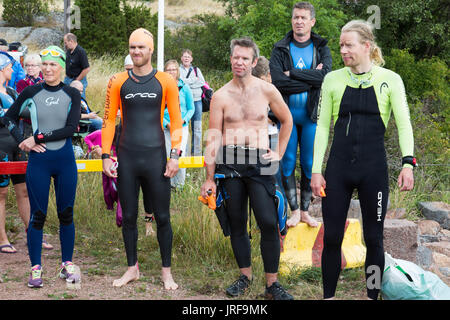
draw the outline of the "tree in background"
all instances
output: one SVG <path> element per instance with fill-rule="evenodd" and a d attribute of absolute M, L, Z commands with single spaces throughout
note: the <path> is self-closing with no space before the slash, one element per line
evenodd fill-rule
<path fill-rule="evenodd" d="M 444 60 L 448 64 L 450 56 L 449 25 L 450 2 L 438 0 L 429 0 L 425 1 L 419 0 L 400 1 L 384 0 L 361 0 L 357 1 L 349 0 L 339 0 L 343 9 L 351 19 L 367 19 L 370 15 L 367 11 L 368 7 L 375 4 L 379 7 L 381 22 L 380 29 L 377 30 L 376 34 L 378 41 L 382 48 L 408 49 L 412 53 L 418 58 L 429 58 L 433 56 L 437 56 Z"/>
<path fill-rule="evenodd" d="M 76 35 L 81 46 L 90 54 L 98 54 L 123 52 L 126 47 L 126 31 L 125 18 L 120 8 L 120 0 L 76 0 L 75 3 L 80 9 L 81 20 L 79 29 L 73 31 Z"/>
<path fill-rule="evenodd" d="M 287 0 L 261 0 L 257 2 L 250 0 L 216 0 L 223 3 L 226 9 L 226 15 L 235 21 L 234 32 L 233 37 L 250 36 L 258 44 L 261 54 L 269 58 L 273 47 L 276 42 L 282 39 L 291 28 L 291 18 L 293 5 L 299 1 Z M 332 52 L 333 60 L 333 68 L 335 68 L 335 62 L 339 65 L 341 62 L 339 51 L 339 37 L 341 27 L 347 22 L 347 18 L 340 5 L 337 0 L 313 0 L 308 1 L 314 5 L 316 12 L 316 24 L 312 30 L 329 41 L 329 46 Z"/>
<path fill-rule="evenodd" d="M 128 53 L 128 38 L 132 31 L 140 27 L 146 28 L 154 34 L 156 46 L 157 26 L 157 14 L 152 14 L 150 8 L 146 6 L 142 3 L 134 6 L 129 5 L 126 0 L 76 0 L 74 4 L 80 7 L 81 22 L 80 23 L 81 28 L 73 31 L 79 39 L 79 43 L 91 54 L 97 55 L 101 55 L 106 53 L 124 55 Z"/>
<path fill-rule="evenodd" d="M 17 27 L 30 26 L 33 22 L 33 17 L 36 15 L 48 12 L 48 8 L 46 2 L 42 0 L 3 0 L 3 8 L 4 8 L 2 16 L 3 20 L 7 21 L 10 26 Z"/>

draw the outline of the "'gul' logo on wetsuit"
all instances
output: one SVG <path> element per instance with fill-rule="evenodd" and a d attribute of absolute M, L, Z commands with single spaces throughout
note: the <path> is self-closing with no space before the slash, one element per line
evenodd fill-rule
<path fill-rule="evenodd" d="M 54 104 L 59 104 L 59 98 L 52 97 L 48 97 L 45 101 L 46 105 L 49 106 L 50 106 Z"/>
<path fill-rule="evenodd" d="M 147 98 L 156 98 L 157 96 L 157 94 L 153 93 L 130 93 L 125 96 L 125 99 L 132 99 L 136 97 Z"/>
<path fill-rule="evenodd" d="M 378 199 L 377 206 L 377 217 L 378 217 L 377 221 L 381 221 L 382 211 L 382 192 L 380 192 L 382 191 L 378 192 L 377 199 Z"/>

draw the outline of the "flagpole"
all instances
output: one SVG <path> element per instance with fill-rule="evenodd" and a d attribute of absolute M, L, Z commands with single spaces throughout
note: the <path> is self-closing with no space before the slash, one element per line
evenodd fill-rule
<path fill-rule="evenodd" d="M 158 0 L 158 35 L 157 40 L 158 38 L 157 45 L 157 68 L 159 71 L 163 71 L 164 67 L 164 0 Z"/>

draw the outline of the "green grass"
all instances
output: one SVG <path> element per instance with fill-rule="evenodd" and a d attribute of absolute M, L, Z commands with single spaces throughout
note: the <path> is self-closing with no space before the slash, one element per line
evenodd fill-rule
<path fill-rule="evenodd" d="M 196 199 L 204 178 L 203 170 L 189 168 L 184 190 L 172 192 L 171 203 L 171 220 L 173 232 L 173 247 L 172 268 L 177 280 L 194 295 L 222 295 L 225 288 L 238 277 L 238 268 L 231 247 L 229 239 L 224 237 L 214 213 Z M 121 230 L 115 223 L 115 211 L 107 211 L 104 203 L 101 179 L 101 173 L 79 173 L 74 219 L 76 228 L 76 239 L 74 260 L 81 259 L 90 263 L 86 273 L 93 275 L 103 275 L 107 272 L 114 276 L 120 275 L 127 268 Z M 161 262 L 158 243 L 156 237 L 145 237 L 144 214 L 142 199 L 141 198 L 138 222 L 139 233 L 138 248 L 139 265 L 143 276 L 140 280 L 144 284 L 136 288 L 137 292 L 146 291 L 144 283 L 159 279 Z M 286 276 L 280 276 L 280 280 L 297 299 L 321 299 L 322 293 L 320 268 L 295 270 Z M 261 295 L 264 291 L 264 271 L 259 246 L 260 234 L 252 214 L 251 236 L 253 273 L 255 281 L 243 299 L 262 299 Z M 346 299 L 358 298 L 364 295 L 364 280 L 361 268 L 352 270 L 344 270 L 338 287 L 337 296 Z M 59 223 L 56 212 L 54 193 L 51 189 L 45 232 L 57 236 Z M 52 296 L 55 299 L 75 299 L 76 296 Z"/>
<path fill-rule="evenodd" d="M 229 239 L 224 237 L 214 213 L 197 200 L 204 177 L 204 169 L 188 169 L 185 187 L 181 190 L 171 194 L 171 218 L 173 233 L 173 247 L 172 268 L 177 280 L 194 295 L 223 294 L 225 288 L 238 277 L 238 268 L 234 258 Z M 115 223 L 115 211 L 106 210 L 103 195 L 101 173 L 80 173 L 78 177 L 77 194 L 74 211 L 74 217 L 76 229 L 75 258 L 89 260 L 88 275 L 103 275 L 107 272 L 114 276 L 121 275 L 127 266 L 121 230 Z M 398 172 L 391 171 L 391 192 L 390 196 L 392 208 L 407 208 L 407 219 L 416 220 L 422 217 L 416 206 L 418 201 L 449 201 L 448 182 L 448 171 L 443 170 L 441 175 L 430 173 L 431 167 L 419 167 L 415 172 L 416 185 L 412 192 L 400 193 L 395 186 Z M 93 67 L 89 77 L 87 96 L 91 108 L 103 112 L 107 82 L 113 74 L 122 70 L 123 57 L 89 58 Z M 159 280 L 161 260 L 156 237 L 145 237 L 142 200 L 141 199 L 138 221 L 139 232 L 138 251 L 140 269 L 143 275 L 140 281 L 145 282 Z M 281 282 L 297 299 L 322 299 L 321 271 L 317 268 L 293 270 L 289 275 L 279 277 Z M 343 270 L 338 284 L 336 296 L 343 299 L 365 298 L 364 274 L 362 268 Z M 252 264 L 255 281 L 243 299 L 260 299 L 264 289 L 264 274 L 259 245 L 260 235 L 255 221 L 252 215 Z M 48 213 L 44 232 L 58 237 L 59 223 L 56 212 L 54 191 L 52 186 L 50 194 Z M 13 244 L 19 232 L 23 232 L 23 226 L 17 214 L 7 216 L 7 227 L 9 238 Z M 230 79 L 230 72 L 209 71 L 206 77 L 211 86 L 217 90 Z M 11 187 L 7 205 L 8 212 L 17 212 L 13 190 Z M 208 114 L 204 114 L 203 123 L 203 130 L 208 129 Z M 51 297 L 55 299 L 71 299 L 76 298 L 69 295 Z M 143 284 L 137 287 L 137 291 L 147 290 Z"/>

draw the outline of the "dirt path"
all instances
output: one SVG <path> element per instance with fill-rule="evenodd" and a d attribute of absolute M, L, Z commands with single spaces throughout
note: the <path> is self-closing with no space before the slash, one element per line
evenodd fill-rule
<path fill-rule="evenodd" d="M 80 267 L 82 274 L 81 289 L 71 289 L 66 287 L 66 282 L 57 277 L 60 258 L 59 240 L 57 236 L 48 237 L 49 242 L 54 246 L 54 250 L 42 250 L 42 256 L 44 288 L 38 289 L 29 289 L 27 285 L 30 269 L 30 265 L 26 243 L 26 237 L 24 233 L 15 240 L 14 247 L 19 251 L 14 254 L 8 254 L 0 253 L 0 300 L 129 300 L 183 300 L 187 299 L 202 300 L 219 300 L 226 299 L 225 295 L 221 296 L 217 295 L 210 296 L 195 294 L 184 288 L 182 283 L 178 283 L 181 287 L 175 291 L 167 291 L 162 288 L 159 277 L 146 275 L 141 272 L 141 279 L 122 288 L 112 288 L 112 281 L 120 276 L 121 272 L 125 272 L 125 267 L 112 270 L 106 274 L 98 274 L 99 267 L 91 257 L 82 257 L 75 252 L 74 262 Z"/>

